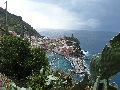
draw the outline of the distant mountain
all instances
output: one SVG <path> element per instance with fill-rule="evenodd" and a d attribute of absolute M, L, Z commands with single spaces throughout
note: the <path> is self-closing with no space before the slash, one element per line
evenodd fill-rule
<path fill-rule="evenodd" d="M 55 30 L 49 30 L 47 31 L 43 31 L 39 33 L 45 36 L 47 36 L 51 38 L 59 38 L 65 36 L 63 35 L 71 36 L 72 34 L 79 39 L 81 48 L 90 52 L 90 54 L 96 54 L 101 52 L 105 45 L 106 44 L 108 43 L 110 39 L 118 33 L 118 32 L 101 31 L 93 31 L 79 30 L 64 31 L 63 30 L 59 31 Z"/>
<path fill-rule="evenodd" d="M 15 15 L 8 12 L 7 11 L 8 17 L 8 23 L 7 21 L 8 25 L 8 30 L 17 32 L 18 34 L 23 35 L 24 33 L 28 33 L 27 34 L 40 37 L 41 35 L 34 29 L 32 29 L 34 28 L 30 26 L 32 25 L 30 25 L 24 21 L 23 22 L 22 17 L 18 16 Z M 5 22 L 6 11 L 2 8 L 0 6 L 0 30 L 2 30 L 6 27 Z"/>

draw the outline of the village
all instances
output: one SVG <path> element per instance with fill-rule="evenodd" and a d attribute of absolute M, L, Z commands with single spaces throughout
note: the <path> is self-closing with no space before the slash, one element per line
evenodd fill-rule
<path fill-rule="evenodd" d="M 70 64 L 73 66 L 74 70 L 72 70 L 74 73 L 79 74 L 83 74 L 85 71 L 85 65 L 83 63 L 84 58 L 83 55 L 80 55 L 80 57 L 74 57 L 70 55 L 73 54 L 75 51 L 76 53 L 77 48 L 76 46 L 76 49 L 74 45 L 67 45 L 67 41 L 69 41 L 63 38 L 55 39 L 50 39 L 47 37 L 40 37 L 30 36 L 26 34 L 24 34 L 24 39 L 28 40 L 31 44 L 32 48 L 40 48 L 44 49 L 47 53 L 53 52 L 51 53 L 56 53 L 62 55 L 66 57 L 73 62 Z M 14 31 L 10 31 L 8 32 L 14 36 L 16 36 L 20 37 L 20 35 L 19 35 Z M 75 43 L 77 42 L 73 42 L 71 43 Z"/>

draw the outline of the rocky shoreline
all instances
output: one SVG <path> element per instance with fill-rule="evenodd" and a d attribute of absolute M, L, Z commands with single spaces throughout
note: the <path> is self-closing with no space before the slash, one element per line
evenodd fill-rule
<path fill-rule="evenodd" d="M 87 71 L 86 68 L 85 64 L 84 63 L 84 57 L 76 57 L 66 56 L 62 54 L 56 52 L 52 52 L 53 54 L 57 54 L 63 56 L 66 60 L 70 61 L 71 65 L 74 69 L 73 70 L 69 70 L 72 72 L 76 74 L 83 74 Z"/>

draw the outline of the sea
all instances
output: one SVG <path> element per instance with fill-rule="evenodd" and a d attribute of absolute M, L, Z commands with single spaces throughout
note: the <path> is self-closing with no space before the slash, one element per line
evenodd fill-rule
<path fill-rule="evenodd" d="M 60 30 L 62 31 L 58 30 L 59 31 L 55 30 L 50 30 L 46 31 L 40 32 L 41 35 L 51 38 L 61 38 L 65 36 L 71 36 L 73 33 L 74 37 L 78 38 L 78 39 L 80 42 L 80 46 L 82 50 L 90 52 L 88 53 L 90 54 L 86 56 L 85 63 L 87 66 L 89 71 L 89 69 L 90 59 L 88 58 L 90 58 L 94 55 L 102 52 L 102 51 L 106 44 L 108 44 L 110 39 L 112 39 L 116 34 L 117 36 L 118 32 L 104 31 L 95 31 L 79 30 L 72 30 L 68 31 Z M 50 63 L 54 61 L 54 64 L 50 66 L 55 70 L 59 69 L 57 70 L 62 70 L 66 72 L 67 72 L 71 69 L 73 69 L 73 68 L 70 63 L 72 63 L 63 57 L 63 56 L 55 54 L 50 54 L 48 55 L 49 61 Z M 111 83 L 113 83 L 113 82 L 117 83 L 120 88 L 120 72 L 112 78 Z M 78 81 L 82 80 L 82 77 L 79 75 L 72 75 L 73 78 Z"/>

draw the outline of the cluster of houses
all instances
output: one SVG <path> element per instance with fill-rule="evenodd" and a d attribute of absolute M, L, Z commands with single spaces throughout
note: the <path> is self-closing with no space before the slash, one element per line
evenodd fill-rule
<path fill-rule="evenodd" d="M 64 56 L 69 56 L 70 54 L 75 52 L 74 46 L 72 45 L 73 46 L 69 46 L 66 44 L 67 40 L 63 38 L 57 39 L 50 39 L 47 37 L 40 37 L 30 36 L 26 34 L 24 34 L 24 39 L 27 39 L 31 44 L 32 48 L 42 48 L 48 52 L 55 52 L 59 54 L 66 55 Z M 8 32 L 14 36 L 16 36 L 20 37 L 20 35 L 16 35 L 18 34 L 14 31 L 10 31 Z"/>
<path fill-rule="evenodd" d="M 67 40 L 63 38 L 57 39 L 50 39 L 47 37 L 40 37 L 30 36 L 26 34 L 24 35 L 24 39 L 27 39 L 31 44 L 32 48 L 41 48 L 45 50 L 47 52 L 53 52 L 57 53 L 61 55 L 63 55 L 67 57 L 69 56 L 77 50 L 74 46 L 74 44 L 72 45 L 67 45 Z M 72 64 L 73 64 L 75 69 L 75 73 L 83 73 L 85 69 L 84 65 L 83 64 L 83 60 L 82 56 L 81 58 L 74 58 L 74 57 L 70 60 L 72 60 Z M 10 31 L 8 32 L 14 36 L 16 36 L 20 37 L 20 35 L 17 35 L 17 33 L 13 31 Z M 72 42 L 75 43 L 77 42 Z"/>
<path fill-rule="evenodd" d="M 66 44 L 67 40 L 63 39 L 52 39 L 50 42 L 48 50 L 49 52 L 49 50 L 57 53 L 60 54 L 67 56 L 68 56 L 72 53 L 75 52 L 74 47 L 75 46 L 69 46 Z"/>

